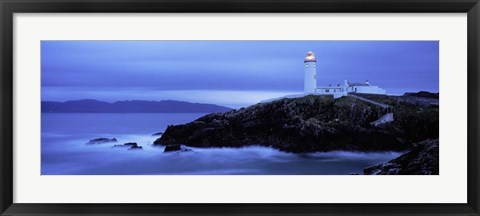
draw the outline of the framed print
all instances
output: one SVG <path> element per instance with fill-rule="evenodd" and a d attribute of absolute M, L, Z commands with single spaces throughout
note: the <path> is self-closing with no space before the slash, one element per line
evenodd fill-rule
<path fill-rule="evenodd" d="M 105 214 L 132 215 L 142 214 L 157 215 L 366 215 L 374 214 L 397 215 L 479 215 L 478 158 L 478 113 L 479 1 L 337 1 L 194 1 L 47 1 L 2 1 L 2 42 L 1 204 L 2 215 Z"/>

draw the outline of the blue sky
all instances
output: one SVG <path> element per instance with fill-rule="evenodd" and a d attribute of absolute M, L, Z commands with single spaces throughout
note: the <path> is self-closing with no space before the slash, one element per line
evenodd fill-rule
<path fill-rule="evenodd" d="M 347 79 L 352 82 L 363 82 L 368 79 L 372 85 L 377 85 L 387 90 L 387 94 L 398 94 L 423 90 L 434 92 L 439 92 L 439 41 L 41 41 L 42 100 L 57 101 L 84 99 L 94 99 L 112 102 L 120 100 L 177 100 L 217 104 L 236 108 L 249 105 L 263 100 L 288 94 L 297 94 L 303 91 L 304 56 L 309 49 L 317 55 L 317 80 L 319 86 L 336 85 Z"/>

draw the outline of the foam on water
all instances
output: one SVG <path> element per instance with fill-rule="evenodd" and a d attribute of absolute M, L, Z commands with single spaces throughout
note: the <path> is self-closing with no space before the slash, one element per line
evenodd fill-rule
<path fill-rule="evenodd" d="M 179 124 L 188 122 L 202 116 L 202 114 L 60 114 L 42 114 L 42 175 L 198 175 L 290 175 L 294 174 L 309 175 L 362 173 L 365 167 L 390 160 L 401 155 L 397 152 L 367 153 L 337 151 L 300 154 L 282 152 L 268 147 L 258 146 L 252 146 L 237 148 L 202 148 L 186 147 L 194 150 L 187 152 L 175 152 L 163 153 L 164 147 L 151 145 L 158 136 L 152 136 L 153 133 L 164 131 L 169 124 Z M 119 142 L 111 143 L 87 145 L 88 140 L 100 137 L 116 138 Z M 128 150 L 128 148 L 112 148 L 116 144 L 121 144 L 135 141 L 144 150 Z M 64 126 L 69 124 L 70 128 Z"/>

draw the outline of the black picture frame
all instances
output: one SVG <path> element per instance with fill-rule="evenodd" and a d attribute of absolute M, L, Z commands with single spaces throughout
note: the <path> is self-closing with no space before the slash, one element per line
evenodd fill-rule
<path fill-rule="evenodd" d="M 192 215 L 370 215 L 374 214 L 385 215 L 480 215 L 479 188 L 479 159 L 480 155 L 478 137 L 479 109 L 479 65 L 480 59 L 479 50 L 479 23 L 480 5 L 478 0 L 337 0 L 186 0 L 83 0 L 0 0 L 1 14 L 1 56 L 0 60 L 1 70 L 1 108 L 0 135 L 1 139 L 0 150 L 0 212 L 4 215 Z M 12 202 L 13 194 L 13 124 L 13 63 L 13 13 L 94 13 L 132 13 L 136 12 L 153 13 L 191 12 L 196 13 L 209 12 L 213 13 L 222 12 L 233 13 L 258 12 L 275 13 L 279 12 L 306 13 L 338 12 L 357 13 L 363 12 L 380 13 L 433 13 L 437 12 L 448 13 L 455 13 L 459 12 L 468 14 L 468 165 L 468 203 L 463 204 L 274 204 L 113 204 L 21 204 Z"/>

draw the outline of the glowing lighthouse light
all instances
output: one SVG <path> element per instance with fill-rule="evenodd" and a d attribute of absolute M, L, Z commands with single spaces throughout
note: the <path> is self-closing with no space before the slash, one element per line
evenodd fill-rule
<path fill-rule="evenodd" d="M 308 51 L 304 59 L 305 69 L 304 90 L 305 95 L 306 94 L 310 94 L 314 93 L 317 88 L 316 65 L 316 59 L 315 55 L 312 51 Z"/>

